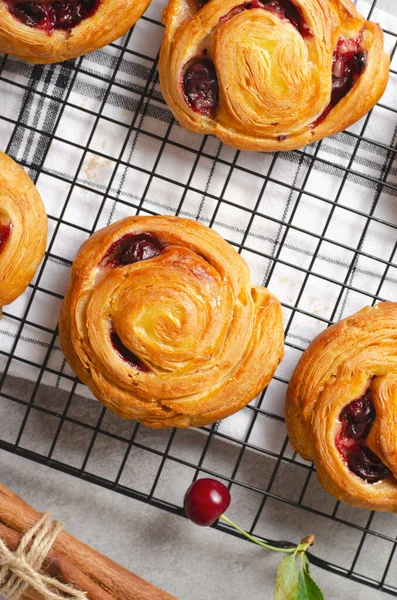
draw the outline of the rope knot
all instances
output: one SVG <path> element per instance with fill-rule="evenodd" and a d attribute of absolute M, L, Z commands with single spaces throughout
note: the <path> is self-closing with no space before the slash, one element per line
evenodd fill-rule
<path fill-rule="evenodd" d="M 16 555 L 11 555 L 8 559 L 7 564 L 8 570 L 11 571 L 19 570 L 25 566 L 27 564 L 24 558 Z"/>
<path fill-rule="evenodd" d="M 0 593 L 7 600 L 20 600 L 30 586 L 47 600 L 63 600 L 67 598 L 71 600 L 87 600 L 86 594 L 71 585 L 64 584 L 55 579 L 40 572 L 44 562 L 50 551 L 57 537 L 64 527 L 60 521 L 52 521 L 50 513 L 44 513 L 34 526 L 23 534 L 18 547 L 15 552 L 11 551 L 0 538 Z"/>

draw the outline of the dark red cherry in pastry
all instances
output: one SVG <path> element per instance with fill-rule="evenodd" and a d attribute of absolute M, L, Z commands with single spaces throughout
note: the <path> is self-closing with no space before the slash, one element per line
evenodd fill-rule
<path fill-rule="evenodd" d="M 161 253 L 163 246 L 151 233 L 142 233 L 140 234 L 127 234 L 120 239 L 111 246 L 102 261 L 102 264 L 110 264 L 113 266 L 126 265 L 153 258 Z"/>
<path fill-rule="evenodd" d="M 312 33 L 305 20 L 300 10 L 289 0 L 273 0 L 269 2 L 264 2 L 264 9 L 274 13 L 282 19 L 290 21 L 293 26 L 300 32 L 303 37 L 311 37 Z"/>
<path fill-rule="evenodd" d="M 11 14 L 17 19 L 30 27 L 36 27 L 51 33 L 54 29 L 69 30 L 76 26 L 84 19 L 94 14 L 99 5 L 101 0 L 56 0 L 52 2 L 44 4 L 40 4 L 36 2 L 19 2 L 8 0 L 6 3 Z"/>
<path fill-rule="evenodd" d="M 350 451 L 347 459 L 348 465 L 351 471 L 361 478 L 371 483 L 373 483 L 387 478 L 392 475 L 391 471 L 384 465 L 378 456 L 365 446 L 358 446 Z"/>
<path fill-rule="evenodd" d="M 338 78 L 333 77 L 332 84 L 331 105 L 335 106 L 350 90 L 352 86 L 352 82 L 350 76 L 346 74 Z"/>
<path fill-rule="evenodd" d="M 322 114 L 313 123 L 311 123 L 309 127 L 312 129 L 313 129 L 319 125 L 320 123 L 324 121 L 324 120 L 328 115 L 331 110 L 332 110 L 333 106 L 332 104 L 329 104 Z"/>
<path fill-rule="evenodd" d="M 117 353 L 123 360 L 139 370 L 143 372 L 148 372 L 149 370 L 147 366 L 133 353 L 123 344 L 114 327 L 110 332 L 110 337 L 113 348 L 115 349 Z"/>
<path fill-rule="evenodd" d="M 4 222 L 3 224 L 0 220 L 0 253 L 1 253 L 5 246 L 10 236 L 12 229 L 12 223 L 10 222 Z"/>
<path fill-rule="evenodd" d="M 361 33 L 358 37 L 354 38 L 348 38 L 340 37 L 337 44 L 336 51 L 337 55 L 351 56 L 361 50 L 361 46 L 362 40 Z"/>
<path fill-rule="evenodd" d="M 309 126 L 313 129 L 318 126 L 327 116 L 334 106 L 336 106 L 348 93 L 354 85 L 358 76 L 362 74 L 367 65 L 367 52 L 361 48 L 362 39 L 360 34 L 357 38 L 350 39 L 340 38 L 333 55 L 332 72 L 332 88 L 330 104 L 326 108 L 320 117 Z"/>
<path fill-rule="evenodd" d="M 12 15 L 18 20 L 30 27 L 39 27 L 48 31 L 54 30 L 55 22 L 55 16 L 53 11 L 47 9 L 43 4 L 43 7 L 32 2 L 24 2 L 17 4 L 10 1 L 6 3 L 8 8 Z"/>
<path fill-rule="evenodd" d="M 361 74 L 365 69 L 367 65 L 367 52 L 363 50 L 360 51 L 353 55 L 352 60 L 352 67 L 354 72 L 358 74 Z"/>
<path fill-rule="evenodd" d="M 369 389 L 365 395 L 347 405 L 341 413 L 340 418 L 342 425 L 342 432 L 341 437 L 358 441 L 367 437 L 373 421 L 375 417 L 375 413 L 371 398 L 371 393 Z"/>
<path fill-rule="evenodd" d="M 232 9 L 219 20 L 223 23 L 229 20 L 245 10 L 258 9 L 263 9 L 274 14 L 284 21 L 288 21 L 300 32 L 303 37 L 311 37 L 312 33 L 305 20 L 300 10 L 289 0 L 254 0 L 238 5 Z"/>
<path fill-rule="evenodd" d="M 208 59 L 200 57 L 192 60 L 187 66 L 184 73 L 182 84 L 184 96 L 187 103 L 193 110 L 200 113 L 205 116 L 210 116 L 211 112 L 218 106 L 219 94 L 218 81 L 215 67 L 212 61 Z"/>
<path fill-rule="evenodd" d="M 356 38 L 348 39 L 340 38 L 333 55 L 332 76 L 332 89 L 331 104 L 336 105 L 350 90 L 353 87 L 356 77 L 364 71 L 367 63 L 367 55 L 366 51 L 362 50 L 361 44 L 362 40 L 360 35 Z"/>
<path fill-rule="evenodd" d="M 369 433 L 376 415 L 373 403 L 371 390 L 369 388 L 363 396 L 349 403 L 340 413 L 340 419 L 342 426 L 340 434 L 336 441 L 336 445 L 351 471 L 359 477 L 371 483 L 390 477 L 392 474 L 388 468 L 384 465 L 378 456 L 365 445 L 365 441 Z"/>
<path fill-rule="evenodd" d="M 226 511 L 230 504 L 231 498 L 228 488 L 222 483 L 216 480 L 209 478 L 204 478 L 194 481 L 186 492 L 184 499 L 184 511 L 188 518 L 196 524 L 202 526 L 210 526 Z"/>

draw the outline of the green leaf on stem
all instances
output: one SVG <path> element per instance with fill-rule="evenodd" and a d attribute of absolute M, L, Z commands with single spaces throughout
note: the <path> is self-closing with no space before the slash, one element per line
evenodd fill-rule
<path fill-rule="evenodd" d="M 219 517 L 219 518 L 251 541 L 269 550 L 288 554 L 281 561 L 278 567 L 276 578 L 276 584 L 274 594 L 274 600 L 325 600 L 321 591 L 310 575 L 310 563 L 306 553 L 309 548 L 314 544 L 314 535 L 309 535 L 302 540 L 297 546 L 278 547 L 265 543 L 243 530 L 224 514 Z M 296 560 L 299 556 L 301 563 L 301 570 L 299 571 L 296 565 Z"/>
<path fill-rule="evenodd" d="M 310 575 L 309 570 L 309 564 L 307 560 L 307 564 L 302 564 L 302 568 L 299 573 L 298 580 L 298 589 L 297 600 L 324 600 L 323 594 L 318 586 L 314 581 Z"/>
<path fill-rule="evenodd" d="M 278 567 L 276 578 L 276 584 L 274 594 L 274 600 L 298 600 L 298 577 L 299 573 L 296 564 L 294 555 L 288 555 L 282 559 Z"/>

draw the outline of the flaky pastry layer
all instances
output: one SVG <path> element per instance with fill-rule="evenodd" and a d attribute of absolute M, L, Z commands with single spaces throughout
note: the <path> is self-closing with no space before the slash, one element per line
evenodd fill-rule
<path fill-rule="evenodd" d="M 68 361 L 77 375 L 103 404 L 124 418 L 135 419 L 151 427 L 182 427 L 206 425 L 231 414 L 243 407 L 266 387 L 283 355 L 282 311 L 279 301 L 263 287 L 252 287 L 248 266 L 238 253 L 216 232 L 194 221 L 175 217 L 131 217 L 120 221 L 96 233 L 83 245 L 74 261 L 70 285 L 62 306 L 59 325 L 61 345 Z M 157 256 L 129 264 L 118 264 L 117 256 L 109 263 L 108 254 L 139 234 L 152 236 L 163 249 Z M 123 345 L 124 357 L 117 349 Z M 112 334 L 118 341 L 112 345 Z M 124 262 L 129 251 L 125 249 Z"/>
<path fill-rule="evenodd" d="M 83 20 L 69 31 L 55 30 L 49 33 L 37 27 L 30 27 L 19 21 L 11 14 L 4 0 L 0 0 L 0 52 L 9 53 L 30 63 L 39 64 L 55 63 L 75 58 L 99 49 L 114 41 L 126 33 L 142 15 L 150 4 L 150 0 L 102 0 L 94 13 Z"/>
<path fill-rule="evenodd" d="M 33 183 L 23 169 L 6 154 L 0 153 L 0 229 L 6 225 L 10 228 L 9 234 L 0 245 L 0 313 L 2 306 L 8 305 L 24 292 L 31 281 L 44 255 L 47 236 L 47 215 L 41 198 Z"/>
<path fill-rule="evenodd" d="M 385 302 L 361 311 L 323 331 L 311 344 L 302 356 L 293 374 L 287 393 L 285 410 L 287 428 L 293 447 L 305 459 L 314 460 L 320 481 L 327 490 L 338 499 L 359 507 L 383 511 L 397 512 L 397 307 L 397 303 Z M 356 399 L 361 397 L 370 388 L 375 413 L 375 417 L 365 444 L 391 472 L 391 476 L 375 483 L 371 483 L 352 472 L 339 450 L 337 441 L 341 425 L 340 416 L 343 409 Z"/>
<path fill-rule="evenodd" d="M 350 0 L 290 0 L 291 8 L 305 24 L 309 33 L 303 33 L 288 20 L 266 9 L 267 0 L 242 3 L 238 0 L 170 0 L 162 18 L 166 28 L 159 64 L 162 94 L 178 122 L 188 130 L 203 134 L 213 134 L 230 146 L 249 151 L 287 151 L 299 148 L 343 130 L 358 120 L 372 108 L 381 97 L 387 85 L 390 59 L 384 50 L 384 35 L 379 25 L 364 20 Z M 358 76 L 349 92 L 326 114 L 331 102 L 334 52 L 340 38 L 358 38 L 366 55 L 366 69 Z M 219 89 L 218 105 L 206 114 L 191 107 L 184 91 L 184 73 L 198 56 L 202 61 L 211 61 L 215 67 Z M 202 93 L 203 83 L 196 81 L 193 102 Z"/>

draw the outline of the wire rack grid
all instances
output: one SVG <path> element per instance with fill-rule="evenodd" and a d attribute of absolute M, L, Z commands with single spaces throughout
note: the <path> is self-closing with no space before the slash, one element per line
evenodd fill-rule
<path fill-rule="evenodd" d="M 155 3 L 126 37 L 87 57 L 48 67 L 28 65 L 6 55 L 0 58 L 0 146 L 26 168 L 45 199 L 50 222 L 49 243 L 46 256 L 32 285 L 21 299 L 3 311 L 0 333 L 8 342 L 0 346 L 0 448 L 178 514 L 182 514 L 180 493 L 166 497 L 162 477 L 173 478 L 184 488 L 197 476 L 209 475 L 224 480 L 231 488 L 235 506 L 228 514 L 255 535 L 267 539 L 290 539 L 315 528 L 321 541 L 311 560 L 322 567 L 397 597 L 397 577 L 393 575 L 397 533 L 392 516 L 351 509 L 330 498 L 319 488 L 313 466 L 295 455 L 285 434 L 281 404 L 293 366 L 314 335 L 332 322 L 364 305 L 393 298 L 396 282 L 397 175 L 396 148 L 397 133 L 396 68 L 397 27 L 384 26 L 392 63 L 389 91 L 376 108 L 349 131 L 299 151 L 283 154 L 247 155 L 223 146 L 216 139 L 187 134 L 174 122 L 160 94 L 157 70 L 158 49 L 161 41 L 160 4 Z M 245 412 L 243 431 L 233 420 L 228 428 L 218 424 L 198 430 L 150 431 L 134 423 L 122 421 L 94 402 L 69 370 L 59 348 L 56 320 L 76 249 L 94 230 L 126 214 L 173 214 L 193 217 L 220 231 L 246 259 L 258 278 L 281 298 L 285 317 L 286 357 L 268 389 Z M 377 18 L 389 0 L 362 2 L 368 18 Z M 367 567 L 374 551 L 385 558 L 373 569 Z M 22 394 L 14 376 L 27 377 Z M 217 523 L 219 529 L 237 536 L 229 527 Z M 345 538 L 344 550 L 334 540 Z"/>

